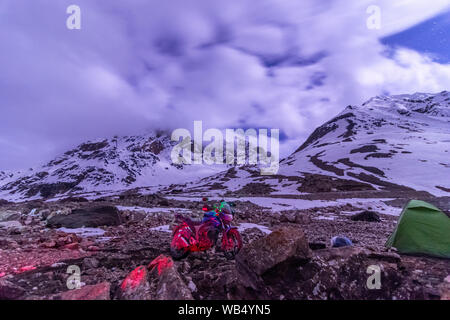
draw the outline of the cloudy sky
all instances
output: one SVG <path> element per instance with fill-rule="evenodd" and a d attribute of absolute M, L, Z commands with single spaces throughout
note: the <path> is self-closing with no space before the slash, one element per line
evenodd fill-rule
<path fill-rule="evenodd" d="M 284 155 L 297 148 L 313 129 L 339 112 L 347 105 L 360 103 L 375 95 L 422 92 L 437 92 L 450 89 L 450 8 L 448 0 L 322 0 L 69 0 L 0 0 L 0 170 L 9 170 L 36 165 L 85 140 L 116 135 L 138 134 L 153 128 L 172 129 L 180 127 L 191 128 L 194 120 L 204 120 L 204 126 L 218 128 L 280 128 L 283 136 L 282 151 Z M 81 7 L 81 30 L 70 30 L 66 28 L 67 7 L 73 3 Z M 367 28 L 368 8 L 374 4 L 381 9 L 381 29 Z"/>

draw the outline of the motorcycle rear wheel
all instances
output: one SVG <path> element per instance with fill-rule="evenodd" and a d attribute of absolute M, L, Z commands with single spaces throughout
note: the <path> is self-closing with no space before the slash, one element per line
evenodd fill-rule
<path fill-rule="evenodd" d="M 179 249 L 171 247 L 170 249 L 170 253 L 173 259 L 176 260 L 180 260 L 186 258 L 189 254 L 189 250 Z"/>

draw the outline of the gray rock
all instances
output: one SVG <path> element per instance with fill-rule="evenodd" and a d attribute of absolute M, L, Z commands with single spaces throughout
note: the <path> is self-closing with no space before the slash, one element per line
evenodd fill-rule
<path fill-rule="evenodd" d="M 122 224 L 122 218 L 119 212 L 116 207 L 108 206 L 104 207 L 99 207 L 80 209 L 76 209 L 72 210 L 71 214 L 67 215 L 57 215 L 48 219 L 47 224 L 48 227 L 57 228 L 61 227 L 72 228 L 89 227 L 110 226 L 114 226 Z"/>
<path fill-rule="evenodd" d="M 356 221 L 377 222 L 379 222 L 381 221 L 380 217 L 376 212 L 370 211 L 364 211 L 362 212 L 351 216 L 351 220 Z"/>
<path fill-rule="evenodd" d="M 240 251 L 236 257 L 237 264 L 243 266 L 243 264 L 258 275 L 261 275 L 268 270 L 288 259 L 303 260 L 309 260 L 311 253 L 307 239 L 301 228 L 287 227 L 283 227 L 274 231 L 266 237 L 254 241 Z"/>
<path fill-rule="evenodd" d="M 99 260 L 93 257 L 88 257 L 83 260 L 83 264 L 85 268 L 85 269 L 89 269 L 96 268 L 99 266 Z"/>
<path fill-rule="evenodd" d="M 5 279 L 0 279 L 0 300 L 13 300 L 18 299 L 24 295 L 26 291 L 22 288 L 16 285 Z"/>
<path fill-rule="evenodd" d="M 17 230 L 19 231 L 23 229 L 25 227 L 18 221 L 6 221 L 4 222 L 0 222 L 0 228 L 6 229 L 9 230 Z"/>
<path fill-rule="evenodd" d="M 7 210 L 3 211 L 0 211 L 0 222 L 11 221 L 15 220 L 19 220 L 21 216 L 21 212 L 17 211 Z"/>

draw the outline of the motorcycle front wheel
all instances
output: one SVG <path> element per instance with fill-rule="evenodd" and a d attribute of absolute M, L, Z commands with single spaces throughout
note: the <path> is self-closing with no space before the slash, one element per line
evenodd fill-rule
<path fill-rule="evenodd" d="M 242 247 L 242 240 L 240 235 L 237 229 L 230 229 L 223 235 L 222 242 L 222 250 L 226 259 L 231 260 L 235 258 L 235 257 Z"/>

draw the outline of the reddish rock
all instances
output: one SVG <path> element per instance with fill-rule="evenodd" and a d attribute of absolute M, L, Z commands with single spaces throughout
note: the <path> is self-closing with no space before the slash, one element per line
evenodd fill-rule
<path fill-rule="evenodd" d="M 65 249 L 75 250 L 78 250 L 79 248 L 79 244 L 77 243 L 70 243 L 64 246 Z"/>
<path fill-rule="evenodd" d="M 57 247 L 57 243 L 53 240 L 49 240 L 51 241 L 44 242 L 42 245 L 43 247 L 48 248 L 53 248 Z"/>
<path fill-rule="evenodd" d="M 118 298 L 122 300 L 151 300 L 150 287 L 147 277 L 149 275 L 145 266 L 140 266 L 135 269 L 125 278 L 121 284 L 117 294 Z"/>
<path fill-rule="evenodd" d="M 164 255 L 161 255 L 156 258 L 149 264 L 148 268 L 151 272 L 156 270 L 159 276 L 166 270 L 173 267 L 173 261 L 171 258 Z"/>
<path fill-rule="evenodd" d="M 83 287 L 79 289 L 67 291 L 61 294 L 60 297 L 63 300 L 110 300 L 110 284 L 107 282 L 103 282 L 95 285 L 88 285 Z"/>
<path fill-rule="evenodd" d="M 149 264 L 150 274 L 154 283 L 156 283 L 156 287 L 155 300 L 193 300 L 191 291 L 184 282 L 176 269 L 172 259 L 164 255 L 160 255 Z"/>
<path fill-rule="evenodd" d="M 33 266 L 23 266 L 25 267 L 21 267 L 18 272 L 19 273 L 25 272 L 29 271 L 34 270 L 37 268 Z"/>
<path fill-rule="evenodd" d="M 84 249 L 95 245 L 95 242 L 85 239 L 82 239 L 80 243 L 80 246 Z"/>

